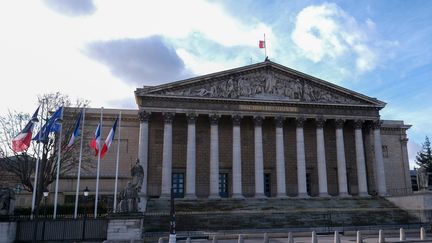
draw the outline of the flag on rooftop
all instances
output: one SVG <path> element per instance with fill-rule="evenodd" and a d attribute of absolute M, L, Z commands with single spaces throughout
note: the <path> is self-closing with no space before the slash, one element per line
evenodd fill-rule
<path fill-rule="evenodd" d="M 37 116 L 38 116 L 38 112 L 40 107 L 38 107 L 30 120 L 26 125 L 23 130 L 12 139 L 12 150 L 15 152 L 20 152 L 26 150 L 29 146 L 32 139 L 32 132 L 34 127 L 34 123 L 38 121 Z"/>

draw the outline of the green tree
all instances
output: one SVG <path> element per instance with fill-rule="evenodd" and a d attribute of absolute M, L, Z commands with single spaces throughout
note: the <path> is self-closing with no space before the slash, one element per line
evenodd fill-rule
<path fill-rule="evenodd" d="M 426 135 L 425 141 L 422 145 L 422 150 L 421 150 L 417 153 L 416 160 L 416 164 L 420 166 L 425 165 L 428 170 L 428 172 L 432 172 L 432 151 L 430 142 L 428 137 Z"/>

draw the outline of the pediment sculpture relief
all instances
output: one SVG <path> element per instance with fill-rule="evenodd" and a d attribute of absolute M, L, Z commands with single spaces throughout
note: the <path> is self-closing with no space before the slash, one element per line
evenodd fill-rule
<path fill-rule="evenodd" d="M 160 94 L 177 96 L 200 97 L 229 98 L 239 98 L 277 100 L 287 100 L 308 102 L 325 103 L 362 104 L 359 100 L 352 99 L 320 87 L 309 84 L 306 80 L 294 79 L 278 73 L 262 71 L 238 76 L 234 75 L 229 76 L 225 79 L 209 82 L 205 84 L 184 88 L 162 91 Z"/>

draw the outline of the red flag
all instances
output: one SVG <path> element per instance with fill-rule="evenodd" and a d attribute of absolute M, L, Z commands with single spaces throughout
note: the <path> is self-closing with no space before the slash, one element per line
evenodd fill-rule
<path fill-rule="evenodd" d="M 108 135 L 104 144 L 101 151 L 101 157 L 102 159 L 108 150 L 113 140 L 115 135 L 115 131 L 117 126 L 118 118 L 117 118 L 109 134 Z"/>
<path fill-rule="evenodd" d="M 262 48 L 260 49 L 265 48 L 265 41 L 261 40 L 259 42 L 259 48 Z"/>
<path fill-rule="evenodd" d="M 95 151 L 95 156 L 98 156 L 98 152 L 101 138 L 100 137 L 100 124 L 98 124 L 98 126 L 95 132 L 94 138 L 90 141 L 90 147 L 94 149 Z"/>
<path fill-rule="evenodd" d="M 36 111 L 34 113 L 31 119 L 22 131 L 12 139 L 12 148 L 15 153 L 20 152 L 26 150 L 30 145 L 30 143 L 32 139 L 32 133 L 34 126 L 34 122 L 38 120 L 37 118 L 39 109 L 39 106 Z"/>

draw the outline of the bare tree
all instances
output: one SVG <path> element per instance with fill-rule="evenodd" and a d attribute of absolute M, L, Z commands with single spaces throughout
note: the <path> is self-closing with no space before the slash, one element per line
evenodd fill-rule
<path fill-rule="evenodd" d="M 42 95 L 38 97 L 38 104 L 44 103 L 45 111 L 42 115 L 43 119 L 39 122 L 39 126 L 34 130 L 34 134 L 38 132 L 39 128 L 46 122 L 57 108 L 61 106 L 65 107 L 63 114 L 64 118 L 62 125 L 62 142 L 60 148 L 58 146 L 58 133 L 50 133 L 47 140 L 40 144 L 41 150 L 39 171 L 38 184 L 36 196 L 36 209 L 42 197 L 43 190 L 55 181 L 56 177 L 58 149 L 61 149 L 61 158 L 60 165 L 61 175 L 67 174 L 76 170 L 78 165 L 79 147 L 79 143 L 75 143 L 71 148 L 66 149 L 66 146 L 75 126 L 75 121 L 82 107 L 87 107 L 90 101 L 77 99 L 73 104 L 68 96 L 57 92 Z M 33 191 L 34 187 L 32 178 L 35 168 L 34 163 L 37 157 L 37 142 L 32 142 L 32 145 L 25 151 L 21 153 L 16 153 L 12 150 L 10 142 L 14 136 L 20 132 L 30 118 L 30 115 L 16 112 L 11 112 L 5 117 L 0 117 L 0 155 L 6 163 L 0 163 L 0 168 L 16 176 L 17 180 L 22 184 L 25 190 L 29 191 Z M 88 152 L 83 152 L 83 169 L 89 169 L 90 164 L 87 155 L 92 154 Z M 89 146 L 83 146 L 87 150 Z"/>

